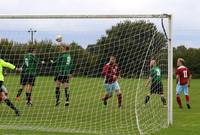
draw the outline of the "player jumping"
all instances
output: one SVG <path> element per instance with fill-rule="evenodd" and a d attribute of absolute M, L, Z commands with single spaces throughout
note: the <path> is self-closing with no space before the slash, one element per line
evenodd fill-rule
<path fill-rule="evenodd" d="M 190 109 L 191 108 L 190 103 L 190 101 L 188 100 L 190 100 L 188 91 L 188 87 L 190 87 L 190 80 L 192 75 L 191 74 L 188 68 L 184 66 L 185 64 L 185 63 L 184 59 L 180 58 L 178 58 L 177 63 L 178 69 L 177 67 L 176 74 L 176 84 L 177 82 L 176 91 L 176 96 L 177 102 L 179 106 L 179 108 L 182 108 L 181 97 L 180 99 L 180 94 L 183 90 L 186 100 L 186 104 L 188 109 Z"/>
<path fill-rule="evenodd" d="M 5 60 L 0 59 L 0 103 L 5 102 L 7 105 L 8 106 L 15 111 L 16 115 L 16 116 L 20 116 L 18 109 L 16 108 L 12 102 L 8 99 L 7 95 L 8 93 L 6 87 L 3 85 L 4 81 L 3 68 L 6 67 L 4 68 L 8 68 L 12 70 L 16 69 L 14 70 L 19 71 L 21 70 L 17 68 L 12 64 L 4 61 Z"/>
<path fill-rule="evenodd" d="M 19 100 L 22 92 L 24 88 L 25 90 L 26 88 L 26 103 L 28 106 L 32 106 L 32 98 L 31 98 L 33 86 L 34 86 L 37 73 L 37 68 L 39 61 L 39 59 L 34 55 L 36 55 L 36 51 L 33 49 L 31 47 L 28 51 L 28 52 L 24 57 L 21 76 L 20 82 L 22 86 L 18 91 L 16 98 L 16 100 Z"/>
<path fill-rule="evenodd" d="M 62 45 L 62 47 L 60 44 L 60 46 L 62 49 L 62 54 L 59 56 L 58 57 L 55 61 L 51 61 L 53 64 L 54 62 L 56 66 L 55 68 L 56 72 L 56 76 L 55 76 L 54 80 L 56 83 L 55 93 L 56 95 L 56 105 L 57 107 L 60 103 L 60 90 L 61 84 L 64 84 L 65 95 L 66 99 L 65 106 L 69 106 L 69 80 L 71 75 L 73 71 L 72 70 L 72 62 L 70 54 L 68 53 L 69 49 L 69 46 Z"/>
<path fill-rule="evenodd" d="M 111 55 L 109 63 L 106 64 L 103 68 L 102 74 L 105 78 L 104 85 L 106 90 L 106 94 L 105 95 L 102 99 L 104 105 L 107 105 L 107 100 L 112 97 L 112 92 L 115 91 L 117 95 L 118 99 L 118 107 L 121 108 L 122 106 L 122 93 L 120 89 L 120 87 L 117 80 L 118 80 L 120 76 L 120 72 L 117 62 L 116 64 L 116 59 L 113 55 L 112 57 Z"/>
<path fill-rule="evenodd" d="M 164 96 L 163 90 L 163 86 L 161 78 L 162 78 L 161 71 L 161 69 L 157 66 L 156 61 L 157 60 L 151 60 L 150 62 L 150 66 L 151 70 L 150 71 L 150 75 L 148 80 L 146 84 L 146 87 L 148 87 L 151 82 L 150 89 L 150 94 L 147 95 L 145 99 L 145 104 L 147 104 L 150 99 L 150 95 L 155 94 L 159 94 L 161 96 L 161 100 L 164 106 L 166 106 L 166 100 Z"/>

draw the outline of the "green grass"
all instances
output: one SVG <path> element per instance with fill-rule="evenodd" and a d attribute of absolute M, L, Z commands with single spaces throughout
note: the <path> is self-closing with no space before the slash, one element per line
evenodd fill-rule
<path fill-rule="evenodd" d="M 28 134 L 33 135 L 78 135 L 92 135 L 96 133 L 113 134 L 116 132 L 123 134 L 138 133 L 136 125 L 134 104 L 135 92 L 133 88 L 137 84 L 138 80 L 123 79 L 120 82 L 124 95 L 124 108 L 118 111 L 116 98 L 115 96 L 109 101 L 109 105 L 105 108 L 100 101 L 100 99 L 104 92 L 102 84 L 103 80 L 98 78 L 73 78 L 71 85 L 71 103 L 69 107 L 64 107 L 64 94 L 62 90 L 62 102 L 59 107 L 55 107 L 54 88 L 53 77 L 38 77 L 33 93 L 33 107 L 25 107 L 25 94 L 23 93 L 22 99 L 17 103 L 14 98 L 19 87 L 19 77 L 15 77 L 9 76 L 6 80 L 5 84 L 9 91 L 9 97 L 21 111 L 22 115 L 20 118 L 16 118 L 11 110 L 6 108 L 8 107 L 3 104 L 0 105 L 0 115 L 1 120 L 0 129 L 0 134 L 15 135 L 24 135 Z M 199 86 L 198 84 L 199 80 L 193 80 L 191 88 L 191 101 L 192 109 L 187 111 L 186 106 L 182 111 L 177 108 L 176 102 L 174 102 L 174 124 L 169 128 L 161 130 L 157 135 L 172 135 L 179 134 L 183 135 L 196 134 L 200 134 L 197 127 L 200 127 L 200 119 L 198 119 L 199 112 L 198 103 L 198 95 L 200 95 L 200 91 L 198 91 Z M 11 128 L 9 130 L 3 128 Z M 91 134 L 86 133 L 89 131 Z M 47 83 L 41 83 L 43 82 L 49 82 Z"/>

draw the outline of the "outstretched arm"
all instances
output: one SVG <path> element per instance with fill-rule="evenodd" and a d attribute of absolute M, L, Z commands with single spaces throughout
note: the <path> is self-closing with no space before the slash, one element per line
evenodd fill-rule
<path fill-rule="evenodd" d="M 8 62 L 3 61 L 5 60 L 0 60 L 2 66 L 10 69 L 13 70 L 15 69 L 15 66 L 12 64 Z"/>
<path fill-rule="evenodd" d="M 2 66 L 10 69 L 13 70 L 15 69 L 17 71 L 21 71 L 21 68 L 17 68 L 12 64 L 8 62 L 5 62 L 5 61 L 1 59 L 0 62 Z"/>

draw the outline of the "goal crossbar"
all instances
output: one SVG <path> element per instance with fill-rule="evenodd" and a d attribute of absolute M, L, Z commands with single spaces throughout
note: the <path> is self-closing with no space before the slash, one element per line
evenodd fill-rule
<path fill-rule="evenodd" d="M 169 18 L 172 16 L 169 14 L 150 14 L 152 15 L 148 14 L 150 15 L 0 15 L 0 19 L 107 19 L 105 18 L 109 19 L 110 17 L 110 19 L 119 18 Z"/>

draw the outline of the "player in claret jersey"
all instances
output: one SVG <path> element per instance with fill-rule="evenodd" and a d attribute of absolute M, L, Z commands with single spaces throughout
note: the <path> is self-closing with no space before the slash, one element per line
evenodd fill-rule
<path fill-rule="evenodd" d="M 181 97 L 180 99 L 180 94 L 183 90 L 186 100 L 187 108 L 189 109 L 191 108 L 189 102 L 189 98 L 190 100 L 188 92 L 188 87 L 190 87 L 190 80 L 192 75 L 191 74 L 188 68 L 184 66 L 185 64 L 185 63 L 184 59 L 180 58 L 178 58 L 177 63 L 178 69 L 177 67 L 176 74 L 177 85 L 176 88 L 176 96 L 177 102 L 179 106 L 179 108 L 182 108 Z"/>
<path fill-rule="evenodd" d="M 105 78 L 104 87 L 105 85 L 106 92 L 105 96 L 102 99 L 102 100 L 105 106 L 106 104 L 107 106 L 107 100 L 112 97 L 112 92 L 115 91 L 117 95 L 118 99 L 118 107 L 121 108 L 122 106 L 122 95 L 119 84 L 118 84 L 117 80 L 119 79 L 120 75 L 120 71 L 118 65 L 116 63 L 116 59 L 113 55 L 112 57 L 111 55 L 109 63 L 106 64 L 103 68 L 102 74 Z"/>

